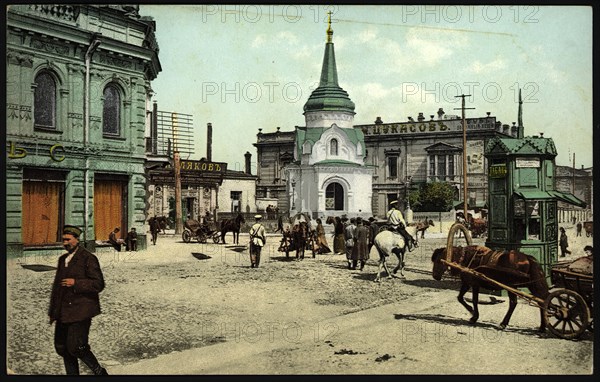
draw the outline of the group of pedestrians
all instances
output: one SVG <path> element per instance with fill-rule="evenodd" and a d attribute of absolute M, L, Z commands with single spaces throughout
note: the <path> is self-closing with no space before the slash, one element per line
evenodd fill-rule
<path fill-rule="evenodd" d="M 132 227 L 130 231 L 126 235 L 125 240 L 119 237 L 120 228 L 116 227 L 109 235 L 109 238 L 108 242 L 118 251 L 122 251 L 124 244 L 126 251 L 137 251 L 137 235 L 136 228 Z"/>
<path fill-rule="evenodd" d="M 348 264 L 348 269 L 355 270 L 360 262 L 360 270 L 363 270 L 365 264 L 369 257 L 370 246 L 372 245 L 375 234 L 370 227 L 370 223 L 369 220 L 364 220 L 360 217 L 355 218 L 351 218 L 348 224 L 344 228 L 344 246 L 346 257 Z M 344 219 L 339 220 L 343 223 Z"/>
<path fill-rule="evenodd" d="M 379 231 L 379 226 L 373 216 L 366 220 L 360 217 L 347 219 L 347 217 L 336 217 L 334 225 L 334 253 L 339 254 L 345 254 L 348 262 L 348 268 L 352 270 L 356 270 L 360 261 L 360 270 L 362 270 L 366 262 L 369 258 L 369 253 L 374 243 L 375 238 Z M 412 251 L 417 245 L 417 241 L 405 230 L 406 224 L 401 211 L 397 207 L 397 201 L 390 202 L 390 210 L 386 213 L 388 230 L 399 233 L 403 237 L 409 251 Z"/>

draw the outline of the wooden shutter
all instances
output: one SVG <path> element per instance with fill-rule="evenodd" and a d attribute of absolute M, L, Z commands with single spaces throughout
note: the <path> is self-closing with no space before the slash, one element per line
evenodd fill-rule
<path fill-rule="evenodd" d="M 54 244 L 60 242 L 59 232 L 60 210 L 60 192 L 62 188 L 62 184 L 49 182 L 23 181 L 22 204 L 22 239 L 24 245 Z"/>
<path fill-rule="evenodd" d="M 125 233 L 126 227 L 121 227 L 122 219 L 123 191 L 123 183 L 113 181 L 99 180 L 94 183 L 94 214 L 95 236 L 95 240 L 108 240 L 109 234 L 118 226 L 121 230 L 118 235 L 122 238 Z"/>

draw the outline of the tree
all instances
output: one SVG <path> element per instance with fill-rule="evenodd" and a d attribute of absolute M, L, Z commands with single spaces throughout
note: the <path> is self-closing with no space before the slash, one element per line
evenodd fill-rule
<path fill-rule="evenodd" d="M 420 190 L 419 197 L 420 197 L 421 211 L 448 211 L 452 208 L 452 204 L 454 192 L 454 189 L 450 183 L 446 182 L 431 182 L 423 185 Z"/>
<path fill-rule="evenodd" d="M 411 209 L 415 211 L 419 211 L 421 210 L 422 204 L 420 200 L 420 191 L 418 190 L 413 190 L 409 192 L 408 197 Z"/>

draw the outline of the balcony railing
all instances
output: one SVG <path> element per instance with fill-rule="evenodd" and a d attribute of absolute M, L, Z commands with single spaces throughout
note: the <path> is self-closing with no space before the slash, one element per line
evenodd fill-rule
<path fill-rule="evenodd" d="M 63 5 L 39 4 L 33 4 L 28 6 L 28 9 L 34 13 L 38 13 L 43 15 L 49 17 L 71 21 L 75 21 L 78 16 L 80 11 L 79 6 Z"/>

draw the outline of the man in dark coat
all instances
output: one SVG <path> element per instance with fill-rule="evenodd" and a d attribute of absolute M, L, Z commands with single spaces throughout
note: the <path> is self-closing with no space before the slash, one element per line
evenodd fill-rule
<path fill-rule="evenodd" d="M 346 256 L 348 264 L 348 269 L 352 269 L 352 253 L 356 238 L 355 236 L 356 224 L 356 218 L 351 218 L 349 224 L 345 228 L 344 232 L 345 244 Z"/>
<path fill-rule="evenodd" d="M 151 240 L 154 246 L 155 245 L 156 245 L 157 238 L 159 233 L 161 229 L 161 227 L 160 223 L 156 217 L 151 217 L 149 220 L 149 225 L 151 236 Z M 205 222 L 210 221 L 208 217 L 206 217 L 205 218 Z M 207 216 L 210 216 L 210 214 L 207 210 Z"/>
<path fill-rule="evenodd" d="M 131 231 L 127 233 L 126 240 L 126 249 L 129 251 L 137 251 L 137 235 L 136 228 L 131 227 Z"/>
<path fill-rule="evenodd" d="M 379 228 L 375 218 L 371 216 L 368 220 L 369 224 L 366 225 L 369 229 L 369 251 L 374 244 L 374 240 L 379 231 Z"/>
<path fill-rule="evenodd" d="M 65 226 L 63 230 L 63 245 L 68 252 L 60 256 L 51 295 L 49 311 L 49 324 L 56 323 L 54 340 L 55 350 L 63 359 L 67 375 L 79 375 L 79 368 L 78 359 L 82 360 L 91 370 L 96 375 L 108 375 L 106 369 L 101 366 L 92 352 L 88 343 L 89 331 L 92 317 L 101 313 L 99 301 L 99 294 L 105 286 L 102 272 L 97 257 L 79 245 L 79 237 L 81 230 L 74 226 Z"/>
<path fill-rule="evenodd" d="M 370 233 L 368 227 L 364 225 L 361 217 L 357 217 L 356 220 L 355 240 L 355 244 L 352 251 L 352 264 L 351 269 L 355 270 L 360 260 L 360 270 L 363 270 L 364 266 L 366 262 L 369 258 L 369 250 L 368 246 Z"/>
<path fill-rule="evenodd" d="M 564 227 L 560 227 L 560 232 L 559 245 L 561 249 L 561 257 L 565 257 L 567 254 L 571 255 L 571 251 L 567 249 L 569 247 L 568 240 Z"/>

